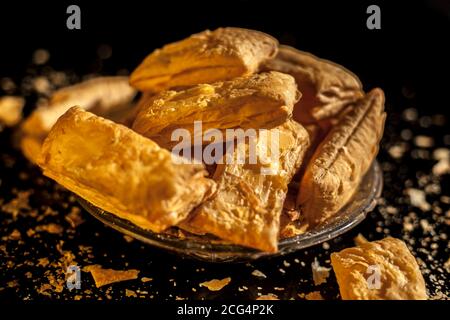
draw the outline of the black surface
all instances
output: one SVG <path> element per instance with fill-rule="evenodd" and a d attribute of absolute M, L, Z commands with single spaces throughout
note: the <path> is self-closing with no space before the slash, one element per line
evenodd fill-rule
<path fill-rule="evenodd" d="M 79 207 L 70 193 L 43 177 L 38 169 L 27 162 L 13 146 L 13 129 L 4 128 L 0 134 L 0 237 L 0 299 L 123 299 L 126 289 L 133 290 L 144 299 L 256 298 L 258 294 L 273 293 L 284 299 L 300 299 L 299 294 L 319 290 L 325 298 L 338 299 L 338 289 L 333 273 L 325 284 L 315 287 L 312 280 L 311 263 L 316 257 L 322 265 L 329 266 L 329 253 L 354 245 L 352 240 L 359 232 L 370 240 L 380 239 L 388 235 L 404 239 L 420 262 L 430 295 L 439 298 L 449 295 L 448 273 L 443 266 L 449 257 L 448 227 L 449 221 L 449 175 L 435 176 L 430 173 L 435 163 L 431 153 L 437 148 L 449 148 L 450 138 L 447 119 L 448 100 L 444 99 L 448 91 L 449 50 L 446 46 L 449 36 L 448 4 L 444 1 L 405 2 L 397 7 L 382 4 L 382 30 L 370 31 L 365 28 L 365 3 L 342 5 L 318 3 L 292 7 L 291 2 L 277 2 L 276 6 L 267 2 L 243 2 L 215 4 L 210 2 L 150 5 L 144 8 L 141 1 L 131 2 L 126 6 L 103 2 L 95 5 L 82 1 L 83 31 L 76 33 L 65 29 L 65 3 L 49 6 L 39 3 L 9 3 L 0 5 L 0 29 L 2 33 L 0 56 L 0 77 L 11 77 L 19 85 L 27 75 L 44 74 L 45 68 L 30 65 L 32 54 L 36 48 L 47 48 L 51 55 L 49 65 L 56 70 L 64 70 L 74 75 L 72 81 L 87 73 L 114 74 L 124 68 L 131 71 L 148 52 L 163 44 L 186 36 L 193 32 L 222 25 L 249 27 L 269 32 L 284 42 L 342 64 L 360 76 L 365 88 L 382 87 L 386 93 L 387 123 L 379 159 L 384 169 L 385 184 L 382 202 L 364 222 L 347 234 L 329 242 L 329 250 L 319 246 L 280 258 L 257 261 L 250 264 L 209 264 L 179 258 L 136 242 L 127 243 L 121 234 L 105 227 L 86 212 L 80 212 L 85 222 L 74 229 L 64 219 L 73 207 Z M 78 266 L 99 264 L 107 268 L 140 270 L 140 277 L 151 277 L 153 281 L 143 283 L 138 279 L 96 289 L 89 273 L 82 272 L 82 289 L 58 292 L 52 288 L 46 291 L 49 295 L 38 293 L 50 283 L 64 285 L 62 256 L 69 251 L 73 253 Z M 433 209 L 425 212 L 410 205 L 404 190 L 411 187 L 427 191 L 427 199 Z M 29 204 L 15 218 L 3 208 L 20 193 L 30 191 Z M 202 281 L 232 277 L 231 283 L 221 291 L 211 292 L 198 286 Z M 41 232 L 29 237 L 26 231 L 50 223 L 57 223 L 65 228 L 61 235 Z M 435 144 L 428 148 L 418 148 L 406 129 L 414 136 L 425 135 L 433 138 Z M 97 48 L 102 42 L 112 46 L 113 53 L 110 59 L 100 60 L 97 56 Z M 406 153 L 399 159 L 393 159 L 387 152 L 394 144 L 404 143 Z M 26 114 L 32 110 L 38 95 L 31 91 L 27 97 Z M 21 240 L 7 238 L 15 228 L 21 232 Z M 255 268 L 267 275 L 266 280 L 250 275 Z M 419 113 L 416 120 L 406 121 L 404 115 L 414 113 L 411 107 Z M 49 258 L 50 266 L 38 266 L 39 258 Z M 403 226 L 406 220 L 413 222 L 413 231 L 407 231 Z M 91 247 L 91 253 L 81 250 L 80 246 Z M 13 94 L 25 93 L 20 87 Z"/>

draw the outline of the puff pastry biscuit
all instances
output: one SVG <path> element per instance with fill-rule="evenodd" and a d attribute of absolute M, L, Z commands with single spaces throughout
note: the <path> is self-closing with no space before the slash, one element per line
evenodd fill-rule
<path fill-rule="evenodd" d="M 128 105 L 136 94 L 136 90 L 129 86 L 128 81 L 128 77 L 117 76 L 115 77 L 101 77 L 88 80 L 59 90 L 54 92 L 48 104 L 37 108 L 27 119 L 24 123 L 22 128 L 25 134 L 37 136 L 46 135 L 60 116 L 64 114 L 69 108 L 78 105 L 96 114 L 101 115 L 109 114 L 117 109 Z"/>
<path fill-rule="evenodd" d="M 171 143 L 171 133 L 178 128 L 186 128 L 194 137 L 194 121 L 202 121 L 203 132 L 209 128 L 222 129 L 238 127 L 245 128 L 254 128 L 271 127 L 283 123 L 291 114 L 294 103 L 299 99 L 300 95 L 296 88 L 295 80 L 292 76 L 276 72 L 269 72 L 251 76 L 246 78 L 242 77 L 228 81 L 211 84 L 202 84 L 182 91 L 166 91 L 154 96 L 150 96 L 147 101 L 140 101 L 140 109 L 132 127 L 135 131 L 152 139 L 161 145 L 165 146 Z"/>
<path fill-rule="evenodd" d="M 160 148 L 157 144 L 125 127 L 85 111 L 78 107 L 73 107 L 62 116 L 53 127 L 44 143 L 38 163 L 46 175 L 93 204 L 122 218 L 127 219 L 139 226 L 157 232 L 162 231 L 168 227 L 176 224 L 185 218 L 193 208 L 200 204 L 209 193 L 214 191 L 215 182 L 205 177 L 206 172 L 202 164 L 175 164 L 169 151 Z"/>
<path fill-rule="evenodd" d="M 333 117 L 339 114 L 348 103 L 357 100 L 363 96 L 362 86 L 358 78 L 348 70 L 341 66 L 330 61 L 319 58 L 309 53 L 298 50 L 288 46 L 280 46 L 277 56 L 273 59 L 266 62 L 263 67 L 264 70 L 273 70 L 291 74 L 295 79 L 299 88 L 302 93 L 302 99 L 295 105 L 293 115 L 295 120 L 303 124 L 314 123 L 318 121 Z"/>
<path fill-rule="evenodd" d="M 344 113 L 337 123 L 317 148 L 312 158 L 308 164 L 301 182 L 300 189 L 297 202 L 310 225 L 315 225 L 335 214 L 350 199 L 378 152 L 378 146 L 383 132 L 385 116 L 384 109 L 384 95 L 382 90 L 374 89 L 363 98 L 348 107 L 348 112 Z"/>
<path fill-rule="evenodd" d="M 343 300 L 427 300 L 425 283 L 417 262 L 403 241 L 389 237 L 382 240 L 364 243 L 357 247 L 349 248 L 345 249 L 340 252 L 331 254 L 331 261 L 339 286 L 341 296 Z"/>
<path fill-rule="evenodd" d="M 252 165 L 246 160 L 245 164 L 218 164 L 214 177 L 218 184 L 218 190 L 215 195 L 200 206 L 188 220 L 188 224 L 199 230 L 210 233 L 233 243 L 258 249 L 269 252 L 276 252 L 280 225 L 280 217 L 287 192 L 288 184 L 301 163 L 304 154 L 309 144 L 309 137 L 307 131 L 297 122 L 291 120 L 270 131 L 279 130 L 279 161 L 274 173 L 270 175 L 261 174 L 262 164 Z"/>
<path fill-rule="evenodd" d="M 142 91 L 158 92 L 169 88 L 228 80 L 236 77 L 248 75 L 254 73 L 262 62 L 276 55 L 278 44 L 277 40 L 270 36 L 259 31 L 237 28 L 220 28 L 214 31 L 207 30 L 177 42 L 169 44 L 160 49 L 156 50 L 148 56 L 144 60 L 131 75 L 130 84 Z"/>

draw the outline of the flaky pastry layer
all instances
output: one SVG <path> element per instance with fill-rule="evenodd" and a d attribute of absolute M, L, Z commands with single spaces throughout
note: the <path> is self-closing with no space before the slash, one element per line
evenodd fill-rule
<path fill-rule="evenodd" d="M 93 204 L 130 221 L 141 227 L 159 232 L 183 220 L 193 208 L 202 202 L 209 193 L 214 191 L 215 184 L 213 180 L 205 178 L 206 172 L 202 164 L 175 164 L 170 151 L 160 148 L 157 144 L 125 127 L 85 111 L 78 107 L 73 107 L 60 118 L 50 132 L 44 143 L 38 163 L 44 171 L 44 175 L 48 176 Z"/>

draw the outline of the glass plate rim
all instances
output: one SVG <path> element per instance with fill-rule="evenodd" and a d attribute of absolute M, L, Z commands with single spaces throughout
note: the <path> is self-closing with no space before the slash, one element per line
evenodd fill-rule
<path fill-rule="evenodd" d="M 377 200 L 381 194 L 383 183 L 382 171 L 378 162 L 374 160 L 365 176 L 362 180 L 359 189 L 363 183 L 369 182 L 369 187 L 368 196 L 357 209 L 347 215 L 345 219 L 339 219 L 339 213 L 328 222 L 302 234 L 292 237 L 279 240 L 278 252 L 274 253 L 269 253 L 233 244 L 208 242 L 191 238 L 181 238 L 174 235 L 153 232 L 139 227 L 127 220 L 120 218 L 93 205 L 83 198 L 76 196 L 78 201 L 84 209 L 97 219 L 106 225 L 118 231 L 148 244 L 171 251 L 177 252 L 203 260 L 214 261 L 228 261 L 244 258 L 244 260 L 251 260 L 265 256 L 275 256 L 282 255 L 316 245 L 341 235 L 351 229 L 364 220 L 368 212 L 373 211 Z M 353 200 L 353 198 L 338 212 L 344 212 Z M 367 181 L 368 178 L 372 178 L 372 181 Z"/>

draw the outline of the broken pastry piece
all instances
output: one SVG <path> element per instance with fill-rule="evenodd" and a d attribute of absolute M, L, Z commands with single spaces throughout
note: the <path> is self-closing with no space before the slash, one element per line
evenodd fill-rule
<path fill-rule="evenodd" d="M 150 138 L 164 147 L 173 143 L 172 134 L 175 129 L 182 128 L 189 130 L 191 137 L 195 134 L 203 134 L 194 132 L 194 121 L 201 121 L 203 131 L 214 128 L 220 130 L 237 127 L 244 128 L 269 128 L 280 124 L 290 117 L 294 103 L 300 98 L 300 94 L 296 88 L 295 80 L 292 76 L 276 72 L 268 72 L 246 77 L 237 78 L 230 81 L 198 85 L 188 89 L 179 91 L 165 91 L 158 95 L 149 97 L 147 101 L 140 101 L 140 109 L 133 125 L 133 130 Z"/>
<path fill-rule="evenodd" d="M 343 300 L 427 300 L 425 283 L 417 262 L 403 241 L 389 237 L 379 241 L 363 243 L 356 247 L 344 249 L 340 252 L 331 254 L 331 261 L 339 286 L 341 296 Z"/>
<path fill-rule="evenodd" d="M 295 120 L 303 124 L 310 124 L 337 116 L 349 103 L 358 99 L 363 96 L 362 86 L 358 78 L 348 70 L 341 66 L 330 61 L 319 58 L 309 53 L 298 50 L 288 46 L 280 46 L 277 56 L 273 59 L 266 62 L 262 68 L 265 70 L 274 70 L 293 75 L 302 94 L 302 99 L 295 105 L 293 115 Z"/>
<path fill-rule="evenodd" d="M 192 209 L 202 202 L 209 193 L 214 191 L 215 184 L 212 180 L 205 178 L 206 172 L 202 164 L 177 164 L 170 152 L 160 148 L 157 144 L 125 127 L 85 111 L 78 107 L 73 107 L 62 116 L 53 127 L 44 143 L 38 163 L 44 170 L 44 174 L 98 207 L 130 221 L 143 228 L 158 232 L 178 223 L 186 217 Z"/>
<path fill-rule="evenodd" d="M 191 36 L 183 40 L 169 44 L 160 49 L 156 50 L 148 56 L 144 60 L 131 75 L 130 80 L 131 85 L 142 91 L 159 92 L 170 88 L 188 86 L 204 83 L 209 83 L 227 80 L 237 77 L 250 75 L 256 71 L 262 62 L 275 56 L 278 44 L 277 40 L 270 36 L 259 31 L 237 28 L 220 28 L 214 31 L 205 31 Z"/>
<path fill-rule="evenodd" d="M 273 161 L 268 164 L 251 164 L 248 158 L 244 164 L 218 164 L 214 177 L 218 184 L 218 191 L 213 197 L 205 202 L 192 214 L 187 223 L 195 228 L 215 235 L 233 243 L 258 249 L 269 252 L 276 252 L 280 225 L 280 216 L 288 189 L 288 184 L 301 163 L 304 154 L 309 144 L 309 136 L 305 129 L 295 121 L 290 120 L 284 124 L 270 130 L 269 138 L 274 131 L 279 133 L 279 150 L 278 161 Z M 235 151 L 243 145 L 248 148 L 250 142 L 241 141 L 237 143 Z M 262 173 L 262 169 L 275 170 L 267 174 Z M 261 136 L 258 136 L 256 143 L 261 144 Z M 268 142 L 266 146 L 272 146 Z"/>
<path fill-rule="evenodd" d="M 315 152 L 307 167 L 301 183 L 297 202 L 303 214 L 310 225 L 314 226 L 331 217 L 349 201 L 377 154 L 380 140 L 383 132 L 385 116 L 384 109 L 384 95 L 381 89 L 374 89 L 363 98 L 348 107 L 348 112 L 342 115 L 336 126 L 332 128 Z"/>

